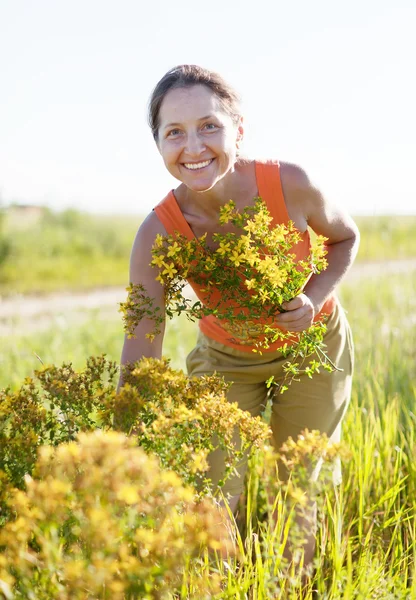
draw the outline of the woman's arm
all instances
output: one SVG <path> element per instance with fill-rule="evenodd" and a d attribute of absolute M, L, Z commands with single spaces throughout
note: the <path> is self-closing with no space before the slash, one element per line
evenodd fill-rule
<path fill-rule="evenodd" d="M 145 335 L 154 331 L 155 323 L 150 319 L 142 319 L 134 330 L 135 338 L 128 338 L 126 334 L 121 356 L 121 366 L 138 361 L 143 357 L 161 358 L 165 323 L 164 319 L 165 314 L 164 291 L 163 286 L 156 279 L 159 272 L 157 268 L 150 265 L 152 258 L 151 249 L 157 234 L 167 236 L 166 231 L 153 211 L 141 225 L 137 233 L 133 246 L 130 261 L 130 282 L 134 284 L 140 284 L 144 287 L 146 295 L 153 299 L 153 308 L 159 307 L 159 314 L 164 318 L 161 326 L 161 332 L 151 342 Z M 123 385 L 122 370 L 117 390 Z"/>
<path fill-rule="evenodd" d="M 308 328 L 312 323 L 315 315 L 319 313 L 326 300 L 343 278 L 352 264 L 358 251 L 359 241 L 359 231 L 353 219 L 340 207 L 329 202 L 312 182 L 301 168 L 294 165 L 282 165 L 282 182 L 284 189 L 285 197 L 290 213 L 295 214 L 300 221 L 304 220 L 309 227 L 319 235 L 325 236 L 328 240 L 326 244 L 328 252 L 326 256 L 328 263 L 327 269 L 317 275 L 312 276 L 301 294 L 282 306 L 289 312 L 278 315 L 276 319 L 278 324 L 291 331 L 302 331 Z"/>

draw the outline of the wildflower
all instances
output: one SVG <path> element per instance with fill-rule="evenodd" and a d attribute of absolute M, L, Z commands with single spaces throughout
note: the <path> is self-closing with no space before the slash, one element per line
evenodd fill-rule
<path fill-rule="evenodd" d="M 207 257 L 205 261 L 205 265 L 207 270 L 210 270 L 215 269 L 216 265 L 217 266 L 215 261 L 214 258 L 210 257 Z"/>
<path fill-rule="evenodd" d="M 247 261 L 250 266 L 254 266 L 257 263 L 258 259 L 258 255 L 253 249 L 249 248 L 244 251 L 243 256 L 244 260 Z"/>
<path fill-rule="evenodd" d="M 256 234 L 257 230 L 257 224 L 252 220 L 248 220 L 245 226 L 244 225 L 244 230 L 252 234 Z"/>
<path fill-rule="evenodd" d="M 165 257 L 164 255 L 160 255 L 156 256 L 152 259 L 151 264 L 159 267 L 163 267 L 165 265 L 164 261 Z"/>
<path fill-rule="evenodd" d="M 165 268 L 162 273 L 164 275 L 166 274 L 169 278 L 173 278 L 176 273 L 178 272 L 173 262 L 169 263 L 171 264 L 165 264 Z"/>
<path fill-rule="evenodd" d="M 231 243 L 222 241 L 223 242 L 220 242 L 219 248 L 215 251 L 222 256 L 225 256 L 230 250 L 230 244 Z"/>
<path fill-rule="evenodd" d="M 235 203 L 231 200 L 221 208 L 220 209 L 219 223 L 224 224 L 228 223 L 234 210 L 235 210 Z"/>
<path fill-rule="evenodd" d="M 241 264 L 244 258 L 243 255 L 238 252 L 239 251 L 234 250 L 230 256 L 229 255 L 229 259 L 237 268 Z"/>
<path fill-rule="evenodd" d="M 252 280 L 245 280 L 245 284 L 248 290 L 255 288 L 255 287 L 257 283 L 255 279 L 250 279 Z"/>
<path fill-rule="evenodd" d="M 167 257 L 173 257 L 180 252 L 180 248 L 179 244 L 175 241 L 169 248 L 167 253 Z"/>
<path fill-rule="evenodd" d="M 154 245 L 156 248 L 160 248 L 162 247 L 164 242 L 164 238 L 161 234 L 157 234 L 155 240 Z"/>
<path fill-rule="evenodd" d="M 261 288 L 258 290 L 261 301 L 264 303 L 268 300 L 270 296 L 268 291 Z"/>
<path fill-rule="evenodd" d="M 287 277 L 285 272 L 281 270 L 276 269 L 269 273 L 269 279 L 272 284 L 279 287 L 283 287 Z"/>

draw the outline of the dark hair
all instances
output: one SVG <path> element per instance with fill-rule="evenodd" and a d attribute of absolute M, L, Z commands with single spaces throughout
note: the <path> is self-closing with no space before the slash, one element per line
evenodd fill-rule
<path fill-rule="evenodd" d="M 196 65 L 178 65 L 166 73 L 158 83 L 153 91 L 149 101 L 149 109 L 148 120 L 155 141 L 158 141 L 159 116 L 161 105 L 167 93 L 173 89 L 190 87 L 196 85 L 204 85 L 210 89 L 218 98 L 224 111 L 231 116 L 236 123 L 240 115 L 240 98 L 236 91 L 217 73 L 203 68 Z"/>

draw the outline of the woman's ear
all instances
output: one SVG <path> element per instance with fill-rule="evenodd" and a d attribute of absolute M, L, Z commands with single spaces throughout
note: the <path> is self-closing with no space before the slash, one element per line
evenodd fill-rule
<path fill-rule="evenodd" d="M 244 134 L 243 118 L 241 115 L 237 124 L 237 137 L 236 139 L 237 146 L 238 148 L 242 141 L 243 140 Z"/>

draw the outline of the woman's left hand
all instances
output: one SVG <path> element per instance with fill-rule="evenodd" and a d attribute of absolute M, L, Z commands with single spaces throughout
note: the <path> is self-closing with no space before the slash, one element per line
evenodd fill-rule
<path fill-rule="evenodd" d="M 275 319 L 278 326 L 286 330 L 296 332 L 301 332 L 309 328 L 312 324 L 317 311 L 310 298 L 306 294 L 302 293 L 290 301 L 282 304 L 282 308 L 288 312 L 278 314 Z"/>

